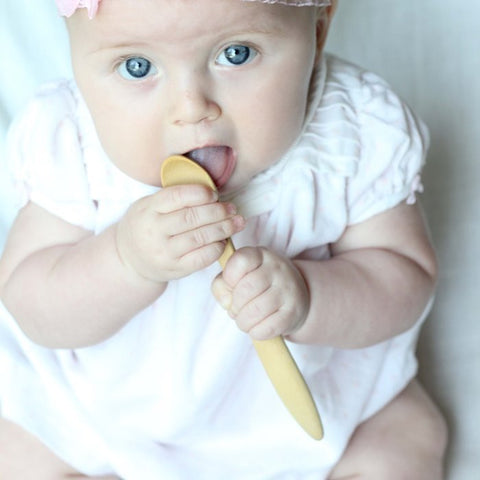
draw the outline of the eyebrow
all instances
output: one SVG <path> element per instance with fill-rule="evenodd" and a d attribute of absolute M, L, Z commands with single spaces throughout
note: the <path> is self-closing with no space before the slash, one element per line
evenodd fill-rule
<path fill-rule="evenodd" d="M 242 21 L 243 26 L 227 25 L 224 30 L 220 29 L 217 33 L 219 41 L 222 37 L 231 37 L 233 40 L 235 36 L 239 37 L 253 35 L 273 36 L 282 34 L 287 35 L 286 28 L 283 28 L 274 18 L 268 17 L 266 18 L 258 18 L 251 22 Z M 155 42 L 155 32 L 151 30 L 147 31 L 133 31 L 129 32 L 123 31 L 116 32 L 116 34 L 111 42 L 100 43 L 93 53 L 99 53 L 103 51 L 112 51 L 129 49 L 134 50 L 136 49 L 141 50 L 146 47 L 151 47 Z M 125 41 L 125 38 L 131 38 L 131 41 Z"/>
<path fill-rule="evenodd" d="M 282 29 L 278 28 L 249 28 L 247 29 L 235 31 L 231 33 L 225 33 L 224 36 L 234 37 L 237 36 L 260 35 L 271 36 L 282 33 Z M 103 46 L 99 49 L 120 49 L 140 47 L 151 45 L 152 41 L 145 41 L 138 39 L 139 40 L 125 41 L 123 40 L 116 43 Z M 221 36 L 222 32 L 218 35 Z"/>

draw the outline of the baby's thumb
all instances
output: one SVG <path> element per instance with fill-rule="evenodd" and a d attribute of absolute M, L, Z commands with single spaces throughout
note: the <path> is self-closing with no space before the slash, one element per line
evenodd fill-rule
<path fill-rule="evenodd" d="M 232 291 L 224 280 L 221 272 L 213 281 L 212 284 L 211 289 L 214 296 L 218 302 L 225 310 L 229 310 L 232 302 Z"/>

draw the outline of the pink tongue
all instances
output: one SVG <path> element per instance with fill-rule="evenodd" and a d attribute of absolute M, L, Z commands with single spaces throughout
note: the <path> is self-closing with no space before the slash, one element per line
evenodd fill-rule
<path fill-rule="evenodd" d="M 231 156 L 231 151 L 230 147 L 220 146 L 214 147 L 205 147 L 200 149 L 192 150 L 185 155 L 200 165 L 208 172 L 214 182 L 218 185 L 224 174 L 229 167 Z"/>

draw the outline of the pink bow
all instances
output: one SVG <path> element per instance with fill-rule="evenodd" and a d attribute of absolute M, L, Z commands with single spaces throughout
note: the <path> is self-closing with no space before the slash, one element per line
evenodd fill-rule
<path fill-rule="evenodd" d="M 97 11 L 100 0 L 56 0 L 57 7 L 59 12 L 62 16 L 70 17 L 78 8 L 82 8 L 84 7 L 88 9 L 88 14 L 89 18 L 93 18 Z"/>

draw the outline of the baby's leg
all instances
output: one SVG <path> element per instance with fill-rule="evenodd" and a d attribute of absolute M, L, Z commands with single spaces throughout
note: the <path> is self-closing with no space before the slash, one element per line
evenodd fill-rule
<path fill-rule="evenodd" d="M 89 478 L 75 471 L 51 452 L 36 438 L 17 425 L 0 417 L 0 479 L 37 480 L 69 480 L 77 479 L 79 480 Z M 118 480 L 118 478 L 113 476 L 93 477 L 98 480 Z"/>
<path fill-rule="evenodd" d="M 443 480 L 443 459 L 447 442 L 447 429 L 443 417 L 417 381 L 412 381 L 402 393 L 383 409 L 358 427 L 342 457 L 330 476 L 330 480 L 359 480 L 363 479 L 374 480 Z"/>

